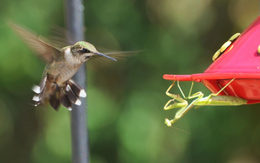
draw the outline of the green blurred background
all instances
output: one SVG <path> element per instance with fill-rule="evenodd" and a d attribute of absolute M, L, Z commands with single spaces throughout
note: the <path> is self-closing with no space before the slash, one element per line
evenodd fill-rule
<path fill-rule="evenodd" d="M 167 127 L 164 123 L 164 118 L 173 118 L 176 110 L 164 111 L 163 107 L 170 98 L 164 94 L 171 82 L 162 79 L 162 74 L 189 74 L 203 72 L 212 62 L 211 57 L 219 47 L 234 33 L 243 31 L 259 14 L 260 9 L 258 0 L 124 0 L 85 0 L 85 10 L 86 40 L 99 47 L 126 51 L 131 50 L 146 50 L 126 60 L 106 66 L 101 63 L 88 61 L 88 127 L 90 135 L 90 150 L 92 163 L 187 163 L 193 162 L 206 163 L 255 163 L 260 162 L 260 122 L 258 116 L 260 115 L 259 104 L 235 107 L 203 107 L 197 110 L 193 109 L 173 126 L 182 130 Z M 48 162 L 63 163 L 71 163 L 70 116 L 70 112 L 63 107 L 57 113 L 50 106 L 35 108 L 29 105 L 33 94 L 31 86 L 40 82 L 44 65 L 5 23 L 6 18 L 29 28 L 46 37 L 51 35 L 53 26 L 65 26 L 65 1 L 51 0 L 40 1 L 36 0 L 2 0 L 0 7 L 0 148 L 0 163 L 44 163 Z M 199 82 L 195 86 L 194 91 L 203 91 L 207 96 L 210 92 Z M 182 88 L 186 93 L 190 87 L 190 82 L 181 82 Z M 179 93 L 176 86 L 171 92 Z"/>

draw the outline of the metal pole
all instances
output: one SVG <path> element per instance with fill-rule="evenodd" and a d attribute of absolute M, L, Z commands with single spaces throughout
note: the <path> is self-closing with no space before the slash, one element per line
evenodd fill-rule
<path fill-rule="evenodd" d="M 75 163 L 89 163 L 88 135 L 86 119 L 86 99 L 82 100 L 82 104 L 79 106 L 74 105 L 72 109 L 71 118 L 71 126 L 72 146 L 72 162 Z M 84 17 L 83 10 L 84 12 L 84 7 L 82 3 L 82 0 L 66 0 L 66 10 L 67 28 L 71 41 L 75 42 L 84 40 Z M 79 85 L 87 91 L 86 88 L 86 71 L 85 64 L 83 64 L 79 70 L 75 75 L 73 78 Z"/>

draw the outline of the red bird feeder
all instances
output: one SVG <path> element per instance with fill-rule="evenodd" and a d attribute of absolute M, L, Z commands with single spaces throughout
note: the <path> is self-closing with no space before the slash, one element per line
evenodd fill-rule
<path fill-rule="evenodd" d="M 193 103 L 198 106 L 209 105 L 226 105 L 221 103 L 221 101 L 227 99 L 226 101 L 234 100 L 233 97 L 237 98 L 236 100 L 240 99 L 245 101 L 235 105 L 247 104 L 260 103 L 260 53 L 259 55 L 260 47 L 260 16 L 258 16 L 254 22 L 241 34 L 236 34 L 229 39 L 215 54 L 213 57 L 214 62 L 202 73 L 197 74 L 185 75 L 176 75 L 166 74 L 162 77 L 167 80 L 180 81 L 189 81 L 202 82 L 212 93 L 210 97 L 205 97 L 198 99 L 194 100 L 189 106 L 186 103 L 186 109 L 182 108 L 177 112 L 174 120 L 170 120 L 166 119 L 166 124 L 170 125 L 173 123 L 186 113 L 190 108 L 187 108 Z M 180 107 L 185 107 L 178 105 L 184 104 L 186 100 L 182 99 L 180 96 L 168 93 L 170 89 L 173 85 L 167 90 L 166 94 L 174 98 L 165 105 L 165 110 Z M 179 87 L 181 92 L 185 99 L 190 99 L 198 97 L 198 92 L 191 96 L 185 97 L 180 87 Z M 211 102 L 217 99 L 217 104 Z M 201 99 L 204 100 L 202 105 Z M 174 104 L 169 105 L 172 101 Z M 205 98 L 207 98 L 208 101 L 205 101 Z"/>

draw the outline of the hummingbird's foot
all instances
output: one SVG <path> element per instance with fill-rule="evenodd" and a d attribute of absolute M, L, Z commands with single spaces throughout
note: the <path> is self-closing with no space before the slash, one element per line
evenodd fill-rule
<path fill-rule="evenodd" d="M 55 82 L 54 83 L 56 87 L 55 89 L 57 90 L 55 91 L 59 91 L 60 89 L 59 85 Z"/>

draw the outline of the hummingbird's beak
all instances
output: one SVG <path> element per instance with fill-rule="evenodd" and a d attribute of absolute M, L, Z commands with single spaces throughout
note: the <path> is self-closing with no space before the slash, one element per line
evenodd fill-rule
<path fill-rule="evenodd" d="M 116 59 L 108 56 L 99 52 L 98 52 L 94 53 L 94 54 L 102 56 L 108 58 L 112 60 L 117 61 Z"/>

